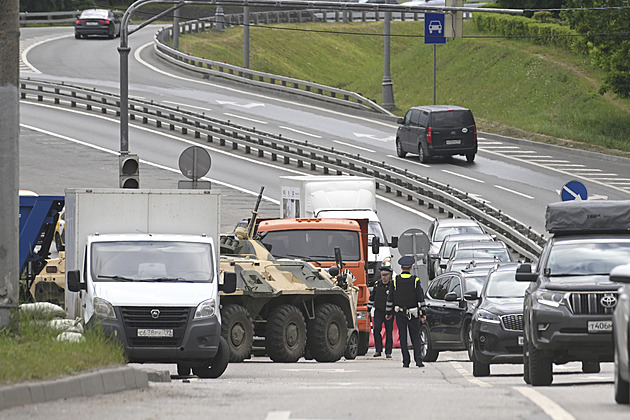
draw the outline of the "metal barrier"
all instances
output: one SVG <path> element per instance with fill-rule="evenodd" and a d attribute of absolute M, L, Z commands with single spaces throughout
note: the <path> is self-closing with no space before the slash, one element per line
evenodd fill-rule
<path fill-rule="evenodd" d="M 142 100 L 129 98 L 130 120 L 140 124 L 154 124 L 157 128 L 180 131 L 182 135 L 190 135 L 199 140 L 237 150 L 242 150 L 247 154 L 256 153 L 259 158 L 265 158 L 325 173 L 361 175 L 375 177 L 379 191 L 390 193 L 452 217 L 468 217 L 477 220 L 504 242 L 522 258 L 535 262 L 545 242 L 544 237 L 520 222 L 488 204 L 473 197 L 468 193 L 410 172 L 404 169 L 356 155 L 268 133 L 212 118 L 202 113 L 197 113 Z M 33 80 L 29 78 L 20 80 L 21 100 L 47 101 L 72 107 L 83 107 L 89 111 L 120 116 L 120 98 L 115 94 L 64 84 Z"/>
<path fill-rule="evenodd" d="M 37 24 L 42 25 L 61 24 L 74 23 L 77 17 L 81 14 L 81 10 L 77 10 L 73 11 L 45 12 L 19 12 L 19 20 L 20 26 L 37 25 Z"/>

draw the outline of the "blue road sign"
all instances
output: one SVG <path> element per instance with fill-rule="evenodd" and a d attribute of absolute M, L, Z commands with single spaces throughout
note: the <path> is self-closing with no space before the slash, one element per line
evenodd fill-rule
<path fill-rule="evenodd" d="M 562 201 L 581 200 L 587 200 L 588 195 L 585 185 L 578 181 L 573 180 L 569 182 L 564 185 L 561 191 L 561 197 Z"/>
<path fill-rule="evenodd" d="M 424 15 L 425 29 L 425 34 L 424 38 L 425 44 L 446 44 L 445 29 L 445 23 L 444 14 L 431 14 L 427 13 Z"/>

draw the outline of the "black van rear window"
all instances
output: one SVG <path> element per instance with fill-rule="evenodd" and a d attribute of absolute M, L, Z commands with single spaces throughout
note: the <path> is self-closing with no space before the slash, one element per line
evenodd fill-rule
<path fill-rule="evenodd" d="M 432 126 L 439 127 L 461 127 L 474 125 L 474 121 L 471 110 L 451 110 L 453 111 L 448 111 L 432 112 Z"/>

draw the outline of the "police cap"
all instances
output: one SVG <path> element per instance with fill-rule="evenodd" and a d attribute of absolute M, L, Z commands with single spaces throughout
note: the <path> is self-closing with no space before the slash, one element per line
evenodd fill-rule
<path fill-rule="evenodd" d="M 398 264 L 401 266 L 413 266 L 415 262 L 415 260 L 413 256 L 403 256 L 398 260 Z"/>
<path fill-rule="evenodd" d="M 390 265 L 388 264 L 382 264 L 379 269 L 379 271 L 383 272 L 387 272 L 392 273 L 393 271 Z"/>

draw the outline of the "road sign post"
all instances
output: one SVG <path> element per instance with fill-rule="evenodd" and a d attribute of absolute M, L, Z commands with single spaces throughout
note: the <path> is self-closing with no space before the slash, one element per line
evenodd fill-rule
<path fill-rule="evenodd" d="M 425 29 L 424 40 L 426 44 L 433 44 L 433 104 L 436 105 L 436 44 L 446 44 L 445 29 L 445 23 L 444 14 L 433 14 L 427 13 L 424 15 Z"/>

